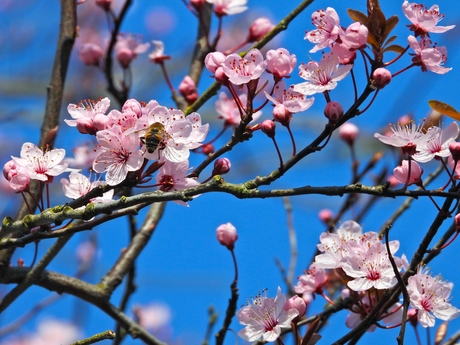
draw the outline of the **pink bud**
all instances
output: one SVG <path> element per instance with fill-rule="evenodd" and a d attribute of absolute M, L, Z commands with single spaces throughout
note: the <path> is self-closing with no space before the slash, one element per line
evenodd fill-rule
<path fill-rule="evenodd" d="M 215 76 L 216 81 L 223 85 L 227 85 L 229 81 L 229 79 L 227 75 L 225 73 L 222 67 L 218 67 L 215 72 L 214 78 Z"/>
<path fill-rule="evenodd" d="M 142 106 L 137 100 L 133 99 L 128 99 L 124 104 L 122 108 L 122 113 L 123 113 L 129 110 L 130 111 L 134 112 L 136 114 L 137 118 L 140 118 L 142 115 Z"/>
<path fill-rule="evenodd" d="M 17 262 L 18 266 L 20 267 L 24 267 L 24 263 L 25 265 L 24 260 L 25 259 L 19 258 Z"/>
<path fill-rule="evenodd" d="M 226 223 L 219 226 L 216 231 L 216 235 L 218 240 L 220 244 L 227 247 L 229 250 L 233 250 L 234 246 L 234 244 L 238 238 L 238 236 L 236 232 L 236 228 L 230 223 Z"/>
<path fill-rule="evenodd" d="M 318 216 L 321 221 L 326 224 L 327 224 L 331 221 L 333 217 L 333 213 L 331 210 L 327 209 L 323 209 L 319 212 Z"/>
<path fill-rule="evenodd" d="M 225 60 L 226 58 L 224 54 L 220 52 L 210 52 L 205 58 L 205 65 L 210 72 L 214 74 L 215 74 L 216 71 L 221 65 Z"/>
<path fill-rule="evenodd" d="M 416 161 L 411 160 L 410 163 L 411 164 L 410 175 L 408 181 L 407 186 L 414 184 L 418 186 L 422 186 L 421 174 L 422 176 L 423 171 Z M 403 160 L 402 165 L 395 168 L 393 172 L 396 179 L 402 184 L 406 184 L 407 178 L 409 173 L 408 164 L 408 160 Z"/>
<path fill-rule="evenodd" d="M 274 120 L 279 122 L 284 126 L 289 126 L 289 124 L 292 118 L 292 113 L 288 110 L 284 104 L 278 104 L 274 107 L 273 112 Z"/>
<path fill-rule="evenodd" d="M 346 142 L 349 146 L 353 145 L 359 133 L 359 130 L 357 126 L 351 123 L 348 122 L 339 127 L 339 134 L 342 140 Z"/>
<path fill-rule="evenodd" d="M 231 168 L 231 163 L 229 159 L 227 158 L 220 158 L 216 160 L 214 164 L 214 168 L 212 172 L 212 176 L 225 174 L 229 172 Z"/>
<path fill-rule="evenodd" d="M 91 261 L 94 257 L 96 252 L 96 248 L 95 244 L 91 241 L 84 241 L 77 246 L 76 252 L 76 256 L 79 262 L 82 263 L 87 263 Z"/>
<path fill-rule="evenodd" d="M 207 144 L 205 144 L 201 146 L 202 153 L 206 155 L 210 154 L 214 152 L 215 152 L 215 150 L 213 144 L 209 143 Z"/>
<path fill-rule="evenodd" d="M 92 43 L 86 43 L 84 44 L 83 44 L 79 51 L 79 57 L 81 61 L 87 65 L 93 65 L 98 66 L 101 59 L 103 55 L 103 51 L 99 45 Z"/>
<path fill-rule="evenodd" d="M 407 311 L 407 316 L 408 320 L 414 328 L 416 327 L 418 323 L 418 319 L 416 315 L 417 315 L 417 310 L 413 308 L 412 308 Z"/>
<path fill-rule="evenodd" d="M 96 4 L 101 7 L 106 11 L 109 11 L 111 6 L 112 0 L 96 0 Z"/>
<path fill-rule="evenodd" d="M 453 142 L 449 144 L 449 149 L 452 155 L 453 160 L 458 162 L 460 159 L 460 143 L 458 142 Z"/>
<path fill-rule="evenodd" d="M 261 39 L 272 30 L 275 26 L 275 25 L 271 23 L 271 21 L 267 18 L 262 17 L 255 20 L 253 24 L 251 26 L 249 30 L 249 34 L 247 40 L 249 42 L 253 42 L 258 41 Z"/>
<path fill-rule="evenodd" d="M 391 187 L 395 188 L 394 187 L 398 186 L 399 182 L 395 177 L 394 175 L 390 175 L 387 179 L 388 183 L 389 181 L 390 187 Z"/>
<path fill-rule="evenodd" d="M 274 75 L 275 79 L 280 79 L 284 77 L 288 77 L 295 67 L 297 62 L 296 55 L 288 53 L 290 52 L 284 48 L 280 48 L 275 50 L 270 50 L 266 53 L 267 71 L 268 72 Z"/>
<path fill-rule="evenodd" d="M 406 125 L 412 122 L 413 120 L 412 116 L 408 114 L 404 114 L 406 115 L 402 115 L 398 120 L 398 124 L 402 126 Z M 389 130 L 389 135 L 387 136 L 391 136 L 393 133 L 393 131 Z"/>
<path fill-rule="evenodd" d="M 266 120 L 262 122 L 261 127 L 262 132 L 266 134 L 268 137 L 273 138 L 274 138 L 275 134 L 275 128 L 276 126 L 274 121 L 270 120 Z"/>
<path fill-rule="evenodd" d="M 389 84 L 392 78 L 391 72 L 384 68 L 377 68 L 373 73 L 374 85 L 379 89 L 383 89 L 385 86 Z"/>
<path fill-rule="evenodd" d="M 358 22 L 354 22 L 348 27 L 344 33 L 340 35 L 343 44 L 347 45 L 350 48 L 354 49 L 358 49 L 366 44 L 368 35 L 368 30 L 366 26 Z"/>
<path fill-rule="evenodd" d="M 132 50 L 127 48 L 120 48 L 116 53 L 116 58 L 123 68 L 128 68 L 133 59 L 136 58 L 137 54 Z"/>
<path fill-rule="evenodd" d="M 79 132 L 83 134 L 89 134 L 93 135 L 98 131 L 94 127 L 93 121 L 88 117 L 81 117 L 77 119 L 77 122 L 76 127 Z"/>
<path fill-rule="evenodd" d="M 328 102 L 325 108 L 324 113 L 327 118 L 328 118 L 330 123 L 333 124 L 337 123 L 338 120 L 342 117 L 343 113 L 343 109 L 340 103 L 332 101 Z"/>
<path fill-rule="evenodd" d="M 16 170 L 16 165 L 14 161 L 12 160 L 11 160 L 4 164 L 3 170 L 3 174 L 5 178 L 5 179 L 10 180 L 11 176 L 11 172 Z"/>
<path fill-rule="evenodd" d="M 300 297 L 296 295 L 294 295 L 294 296 L 288 299 L 285 304 L 283 310 L 287 311 L 290 309 L 296 309 L 298 312 L 298 316 L 297 316 L 293 319 L 293 323 L 299 320 L 304 314 L 305 316 L 306 308 L 306 304 L 304 300 Z"/>
<path fill-rule="evenodd" d="M 184 78 L 180 84 L 178 89 L 181 94 L 187 101 L 189 105 L 196 101 L 198 99 L 198 95 L 195 83 L 191 77 L 187 75 Z"/>
<path fill-rule="evenodd" d="M 332 48 L 332 52 L 339 57 L 339 60 L 341 64 L 345 65 L 349 64 L 353 64 L 353 63 L 356 58 L 356 52 L 355 50 L 351 50 L 347 45 L 340 43 L 335 43 L 333 47 Z"/>

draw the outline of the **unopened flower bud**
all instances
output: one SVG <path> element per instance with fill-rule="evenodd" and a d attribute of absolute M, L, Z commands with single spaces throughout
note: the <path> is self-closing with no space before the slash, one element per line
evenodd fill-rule
<path fill-rule="evenodd" d="M 215 74 L 214 76 L 217 82 L 223 85 L 227 85 L 229 81 L 229 79 L 228 77 L 225 73 L 222 67 L 218 67 L 215 72 Z"/>
<path fill-rule="evenodd" d="M 274 138 L 275 134 L 275 128 L 276 126 L 274 121 L 270 120 L 266 120 L 262 122 L 261 127 L 262 132 L 266 134 L 268 137 L 273 138 Z"/>
<path fill-rule="evenodd" d="M 122 108 L 122 113 L 123 113 L 129 110 L 135 113 L 138 119 L 139 118 L 142 116 L 142 106 L 137 100 L 133 99 L 128 99 L 124 104 Z"/>
<path fill-rule="evenodd" d="M 407 311 L 407 318 L 408 320 L 415 329 L 418 323 L 418 319 L 416 315 L 417 315 L 417 310 L 413 308 L 412 308 Z"/>
<path fill-rule="evenodd" d="M 325 108 L 324 113 L 327 118 L 328 118 L 330 123 L 334 124 L 342 117 L 343 113 L 343 109 L 340 103 L 332 101 L 328 102 Z"/>
<path fill-rule="evenodd" d="M 217 68 L 219 68 L 226 58 L 224 54 L 220 52 L 210 52 L 205 58 L 205 65 L 208 70 L 215 75 Z"/>
<path fill-rule="evenodd" d="M 390 82 L 392 78 L 391 72 L 384 68 L 377 68 L 373 73 L 374 84 L 378 89 L 382 89 L 383 88 L 390 83 Z"/>
<path fill-rule="evenodd" d="M 288 110 L 284 104 L 278 104 L 274 107 L 273 111 L 273 115 L 276 122 L 277 121 L 282 124 L 282 125 L 287 127 L 289 124 L 292 118 L 292 113 Z"/>
<path fill-rule="evenodd" d="M 203 154 L 208 155 L 214 152 L 215 152 L 215 150 L 213 144 L 209 143 L 201 146 L 201 150 Z"/>
<path fill-rule="evenodd" d="M 297 62 L 296 55 L 288 53 L 290 52 L 284 48 L 280 48 L 275 50 L 270 50 L 266 53 L 267 71 L 275 76 L 275 80 L 280 80 L 285 77 L 289 76 L 295 67 Z"/>
<path fill-rule="evenodd" d="M 10 180 L 11 176 L 11 171 L 16 170 L 16 166 L 14 161 L 12 160 L 11 160 L 4 164 L 3 170 L 3 174 L 5 178 L 5 179 Z"/>
<path fill-rule="evenodd" d="M 458 142 L 453 142 L 449 144 L 449 149 L 452 155 L 453 160 L 457 162 L 460 161 L 460 143 Z"/>
<path fill-rule="evenodd" d="M 112 0 L 96 0 L 96 4 L 101 7 L 106 11 L 109 11 L 111 6 Z"/>
<path fill-rule="evenodd" d="M 236 233 L 236 229 L 231 223 L 227 223 L 219 226 L 216 231 L 216 235 L 218 240 L 220 244 L 227 247 L 229 250 L 233 250 L 234 246 L 234 244 L 238 238 L 238 234 Z"/>
<path fill-rule="evenodd" d="M 133 59 L 136 58 L 136 54 L 133 50 L 126 48 L 122 48 L 116 51 L 116 58 L 123 68 L 128 68 Z"/>
<path fill-rule="evenodd" d="M 340 138 L 344 141 L 351 147 L 354 143 L 359 133 L 359 130 L 357 126 L 351 123 L 348 123 L 348 122 L 339 127 L 339 132 Z"/>
<path fill-rule="evenodd" d="M 327 209 L 323 209 L 319 212 L 318 216 L 321 221 L 326 224 L 327 224 L 331 221 L 333 217 L 333 213 L 331 210 Z"/>
<path fill-rule="evenodd" d="M 394 187 L 398 186 L 399 182 L 395 177 L 394 175 L 390 175 L 387 179 L 387 183 L 388 181 L 390 185 L 390 187 L 394 188 Z"/>
<path fill-rule="evenodd" d="M 96 44 L 92 43 L 87 43 L 83 44 L 79 51 L 79 57 L 81 61 L 87 65 L 93 65 L 98 66 L 101 59 L 103 55 L 103 51 L 101 47 Z"/>
<path fill-rule="evenodd" d="M 253 24 L 251 26 L 249 30 L 249 34 L 247 40 L 249 42 L 255 42 L 260 40 L 261 39 L 272 30 L 275 26 L 275 25 L 271 23 L 271 21 L 267 18 L 262 17 L 255 20 Z"/>
<path fill-rule="evenodd" d="M 20 267 L 24 267 L 24 263 L 25 265 L 24 260 L 25 259 L 19 258 L 17 262 L 18 266 Z"/>
<path fill-rule="evenodd" d="M 198 95 L 195 83 L 191 77 L 187 75 L 184 78 L 180 84 L 178 89 L 180 93 L 187 101 L 189 105 L 196 101 L 198 99 Z"/>
<path fill-rule="evenodd" d="M 286 311 L 290 309 L 295 309 L 298 311 L 298 315 L 293 319 L 293 322 L 297 322 L 304 314 L 305 316 L 306 308 L 306 304 L 304 300 L 300 297 L 296 295 L 294 295 L 294 296 L 288 299 L 285 304 L 283 309 Z"/>
<path fill-rule="evenodd" d="M 229 172 L 231 168 L 231 163 L 229 159 L 227 158 L 220 158 L 216 160 L 214 164 L 214 168 L 212 172 L 212 176 L 225 174 Z"/>
<path fill-rule="evenodd" d="M 410 160 L 410 174 L 408 180 L 409 168 L 408 160 L 403 160 L 402 165 L 395 168 L 393 172 L 395 177 L 400 183 L 405 184 L 407 180 L 407 186 L 414 184 L 418 186 L 422 185 L 421 177 L 423 173 L 423 171 L 416 161 Z"/>

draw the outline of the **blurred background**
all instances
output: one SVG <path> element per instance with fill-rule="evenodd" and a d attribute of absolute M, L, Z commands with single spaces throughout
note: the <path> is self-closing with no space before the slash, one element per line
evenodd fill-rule
<path fill-rule="evenodd" d="M 220 224 L 230 222 L 236 227 L 239 235 L 235 250 L 239 266 L 239 306 L 266 287 L 269 296 L 274 297 L 278 286 L 287 291 L 276 260 L 285 268 L 289 266 L 290 255 L 286 208 L 282 198 L 262 200 L 240 200 L 228 195 L 216 193 L 199 196 L 186 207 L 172 203 L 167 204 L 165 214 L 146 249 L 138 258 L 135 282 L 137 290 L 130 300 L 127 314 L 133 317 L 135 308 L 150 308 L 153 312 L 151 332 L 171 344 L 199 344 L 203 341 L 208 323 L 208 308 L 213 307 L 219 316 L 215 332 L 222 326 L 234 273 L 230 253 L 216 241 L 215 230 Z M 12 156 L 19 156 L 21 146 L 25 141 L 37 142 L 46 99 L 46 88 L 50 78 L 59 27 L 59 2 L 44 0 L 1 0 L 0 5 L 0 156 L 3 165 Z M 438 99 L 458 108 L 459 50 L 455 50 L 458 36 L 460 12 L 456 2 L 442 0 L 437 4 L 446 16 L 441 25 L 457 24 L 456 28 L 444 34 L 432 34 L 432 41 L 448 49 L 447 67 L 454 67 L 448 74 L 439 75 L 413 68 L 394 78 L 389 86 L 382 90 L 368 112 L 350 121 L 359 127 L 360 133 L 356 146 L 358 159 L 364 166 L 376 151 L 382 151 L 385 157 L 362 183 L 367 184 L 386 167 L 390 172 L 396 165 L 395 154 L 373 137 L 374 132 L 385 132 L 388 123 L 395 123 L 402 115 L 409 114 L 419 121 L 429 114 L 428 99 Z M 133 1 L 120 32 L 142 35 L 143 41 L 160 40 L 165 43 L 165 53 L 173 58 L 165 63 L 173 84 L 176 88 L 187 72 L 196 34 L 197 21 L 182 1 Z M 92 0 L 78 6 L 79 36 L 76 40 L 67 77 L 61 119 L 70 119 L 66 105 L 86 99 L 110 98 L 103 74 L 96 67 L 84 65 L 78 58 L 78 50 L 84 43 L 91 42 L 104 46 L 109 37 L 105 12 Z M 87 232 L 77 233 L 47 269 L 73 276 L 78 268 L 77 248 L 89 241 L 96 244 L 94 261 L 82 279 L 95 284 L 109 270 L 128 241 L 127 219 L 120 219 Z M 21 326 L 18 331 L 0 338 L 1 345 L 44 331 L 47 325 L 54 330 L 58 321 L 72 325 L 69 332 L 80 338 L 114 328 L 114 321 L 99 310 L 71 296 L 63 296 Z M 268 188 L 290 188 L 304 186 L 337 186 L 351 183 L 351 153 L 335 132 L 330 143 L 322 152 L 309 156 Z M 321 233 L 327 228 L 318 218 L 319 211 L 325 208 L 337 212 L 345 198 L 309 195 L 290 198 L 298 253 L 295 277 L 310 265 Z M 298 63 L 320 59 L 321 53 L 308 53 L 313 45 L 304 39 L 305 30 L 313 30 L 311 12 L 333 5 L 346 28 L 352 21 L 345 12 L 350 7 L 366 12 L 366 5 L 363 1 L 316 1 L 292 22 L 288 28 L 261 51 L 283 47 L 297 55 Z M 257 131 L 253 139 L 237 147 L 225 156 L 232 161 L 232 171 L 224 177 L 228 182 L 237 183 L 268 174 L 278 166 L 278 159 L 271 140 Z M 247 12 L 223 18 L 223 36 L 217 48 L 223 51 L 237 45 L 247 37 L 249 27 L 256 18 L 266 17 L 276 24 L 298 5 L 301 1 L 249 0 Z M 426 198 L 420 198 L 393 226 L 390 237 L 401 241 L 398 257 L 404 253 L 410 258 L 436 215 L 436 207 Z M 149 50 L 131 63 L 133 83 L 129 96 L 140 101 L 157 100 L 162 106 L 175 107 L 159 66 L 148 62 Z M 324 98 L 317 93 L 314 105 L 307 112 L 295 115 L 292 126 L 299 150 L 309 144 L 323 129 L 327 121 L 323 114 Z M 454 282 L 452 305 L 460 308 L 460 277 L 456 272 L 458 243 L 454 242 L 430 266 L 434 275 L 441 274 L 444 279 Z M 48 298 L 53 293 L 33 286 L 0 315 L 0 329 L 27 313 L 35 305 Z M 377 231 L 405 199 L 379 200 L 361 221 L 365 231 Z M 382 9 L 386 16 L 396 15 L 401 19 L 394 32 L 398 37 L 395 43 L 406 47 L 409 21 L 402 14 L 400 1 L 382 1 Z M 92 142 L 62 121 L 55 146 L 66 149 L 69 158 L 75 146 Z M 344 311 L 331 317 L 319 344 L 330 344 L 348 331 L 344 322 L 348 312 Z M 11 192 L 3 179 L 1 183 L 0 216 L 14 216 L 22 197 Z M 213 139 L 222 128 L 222 121 L 217 118 L 214 97 L 199 110 L 204 123 L 210 123 L 209 139 Z M 348 75 L 330 95 L 346 109 L 353 103 L 352 80 Z M 399 330 L 378 330 L 363 337 L 362 343 L 385 344 L 393 342 Z M 290 140 L 286 130 L 278 126 L 277 139 L 286 160 L 291 153 Z M 34 245 L 16 249 L 12 265 L 22 258 L 27 266 L 32 261 Z M 57 178 L 53 186 L 52 205 L 67 203 Z M 365 87 L 362 59 L 358 55 L 355 72 L 359 91 Z M 342 218 L 342 222 L 355 217 L 366 203 L 367 197 L 362 195 L 354 208 Z M 319 296 L 308 309 L 308 316 L 320 311 L 327 305 Z M 205 69 L 198 88 L 201 94 L 214 81 Z M 394 72 L 411 64 L 407 54 L 389 69 Z M 39 243 L 38 257 L 44 254 L 53 241 L 43 241 Z M 460 319 L 449 323 L 448 335 L 452 335 L 460 326 Z M 442 187 L 448 177 L 444 173 L 429 188 Z M 111 302 L 118 305 L 124 289 L 120 285 Z M 226 143 L 231 134 L 228 130 L 214 145 L 218 147 Z M 191 166 L 197 166 L 204 157 L 195 153 L 190 159 Z M 293 84 L 304 81 L 295 72 L 287 82 Z M 271 118 L 271 106 L 263 108 L 262 120 Z M 424 164 L 425 176 L 436 168 L 436 163 Z M 407 328 L 408 343 L 415 342 L 413 328 Z M 14 286 L 0 286 L 1 297 Z M 123 2 L 114 0 L 114 10 L 117 14 Z M 233 344 L 235 335 L 228 332 L 226 343 Z M 201 181 L 211 175 L 211 167 L 202 173 Z M 111 109 L 122 108 L 112 97 Z M 142 343 L 127 337 L 124 344 Z M 237 333 L 242 327 L 235 321 L 232 327 Z M 117 78 L 122 79 L 121 68 L 116 67 Z M 138 215 L 138 226 L 142 223 L 144 211 Z M 217 21 L 213 18 L 213 35 Z M 453 121 L 445 119 L 444 127 Z M 442 230 L 451 225 L 448 220 Z M 387 61 L 395 55 L 388 54 Z"/>

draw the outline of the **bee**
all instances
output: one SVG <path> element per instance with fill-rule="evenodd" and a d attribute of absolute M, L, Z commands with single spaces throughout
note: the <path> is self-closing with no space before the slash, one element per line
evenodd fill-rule
<path fill-rule="evenodd" d="M 142 142 L 145 146 L 148 153 L 152 153 L 158 149 L 163 150 L 166 146 L 164 142 L 172 137 L 168 134 L 163 126 L 160 122 L 156 122 L 149 126 L 145 133 L 143 137 L 140 138 Z"/>

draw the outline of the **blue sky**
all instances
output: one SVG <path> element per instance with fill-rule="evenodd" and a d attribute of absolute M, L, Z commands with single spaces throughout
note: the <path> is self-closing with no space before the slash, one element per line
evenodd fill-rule
<path fill-rule="evenodd" d="M 176 343 L 201 344 L 207 325 L 207 308 L 212 305 L 220 315 L 224 315 L 233 276 L 231 254 L 215 240 L 215 228 L 222 223 L 232 222 L 238 230 L 239 238 L 235 249 L 240 271 L 240 304 L 266 287 L 274 297 L 278 285 L 286 290 L 274 260 L 278 258 L 285 267 L 289 262 L 289 244 L 286 222 L 286 212 L 281 199 L 259 200 L 239 200 L 224 194 L 207 194 L 195 199 L 188 208 L 170 202 L 153 238 L 139 258 L 136 281 L 137 291 L 131 299 L 131 304 L 163 303 L 171 307 L 173 338 Z M 18 156 L 23 141 L 37 142 L 57 34 L 58 6 L 49 6 L 46 0 L 7 1 L 0 6 L 0 120 L 0 156 L 5 163 L 11 155 Z M 459 26 L 444 35 L 432 35 L 433 41 L 446 46 L 449 52 L 447 65 L 454 69 L 445 75 L 423 73 L 416 67 L 395 78 L 379 95 L 369 111 L 351 121 L 360 127 L 360 136 L 357 143 L 358 158 L 364 165 L 375 150 L 385 150 L 373 137 L 374 133 L 409 111 L 419 120 L 428 114 L 427 99 L 439 99 L 459 108 L 457 91 L 459 55 L 455 44 Z M 178 85 L 186 72 L 195 32 L 195 20 L 180 0 L 170 2 L 136 1 L 121 31 L 144 35 L 146 41 L 161 40 L 165 42 L 166 52 L 174 58 L 166 63 L 174 85 Z M 334 134 L 329 146 L 320 153 L 308 157 L 274 184 L 272 188 L 288 188 L 309 185 L 341 185 L 349 183 L 351 177 L 349 152 Z M 343 201 L 340 197 L 300 196 L 291 199 L 299 253 L 296 276 L 308 267 L 320 234 L 325 229 L 316 216 L 325 207 L 337 212 Z M 253 139 L 230 152 L 227 156 L 233 162 L 232 171 L 224 178 L 233 183 L 243 182 L 257 175 L 265 175 L 277 167 L 278 161 L 271 141 L 257 132 Z M 50 317 L 71 321 L 76 320 L 86 336 L 114 327 L 113 321 L 96 309 L 67 295 L 28 323 L 24 329 L 31 332 L 41 320 Z M 249 0 L 249 10 L 243 14 L 225 18 L 222 46 L 235 44 L 246 35 L 247 28 L 255 18 L 266 16 L 276 23 L 293 9 L 298 1 Z M 85 67 L 73 52 L 61 118 L 70 118 L 65 109 L 68 103 L 108 96 L 102 75 L 94 68 Z M 434 206 L 427 200 L 418 200 L 393 227 L 391 236 L 402 241 L 399 254 L 406 253 L 410 258 L 436 213 Z M 84 279 L 94 283 L 109 269 L 129 239 L 124 219 L 93 230 L 98 240 L 97 262 Z M 147 62 L 147 54 L 142 54 L 133 64 L 134 85 L 129 96 L 144 101 L 154 99 L 166 106 L 174 106 L 158 67 Z M 331 2 L 316 1 L 303 13 L 268 48 L 284 47 L 296 54 L 299 63 L 319 59 L 320 53 L 309 54 L 312 45 L 303 39 L 305 30 L 312 30 L 310 15 L 314 10 L 327 7 Z M 326 122 L 322 112 L 325 101 L 317 94 L 315 104 L 307 113 L 296 116 L 292 124 L 298 146 L 306 145 L 321 131 Z M 76 41 L 76 48 L 93 35 L 90 29 L 106 34 L 106 21 L 102 11 L 89 0 L 78 9 L 82 35 Z M 455 271 L 445 268 L 459 263 L 455 242 L 430 264 L 432 271 L 455 283 L 452 303 L 458 307 L 460 278 Z M 48 291 L 33 287 L 17 300 L 0 318 L 1 327 L 28 310 L 30 306 L 49 295 Z M 404 200 L 381 200 L 363 220 L 364 231 L 376 231 Z M 75 247 L 89 237 L 90 233 L 79 233 L 50 265 L 48 269 L 70 274 L 76 270 Z M 382 2 L 382 8 L 387 17 L 395 13 L 401 18 L 396 31 L 399 44 L 405 46 L 409 32 L 405 26 L 408 22 L 402 14 L 399 1 Z M 72 147 L 88 140 L 63 124 L 55 145 L 71 152 Z M 345 312 L 332 317 L 320 344 L 329 344 L 345 331 Z M 332 93 L 332 98 L 348 107 L 353 96 L 351 80 L 347 77 Z M 220 131 L 221 125 L 215 115 L 213 99 L 200 110 L 204 122 L 211 124 L 210 139 Z M 460 13 L 456 3 L 443 0 L 438 3 L 445 16 L 442 25 L 458 24 Z M 365 12 L 365 1 L 341 1 L 339 5 L 334 4 L 344 27 L 352 23 L 345 11 L 351 5 Z M 362 343 L 386 344 L 394 339 L 397 331 L 378 330 L 371 336 L 366 334 Z M 0 204 L 1 216 L 13 215 L 21 196 L 11 195 Z M 278 139 L 284 155 L 289 156 L 290 149 L 288 135 L 280 129 Z M 17 250 L 14 259 L 21 258 L 30 263 L 33 252 L 31 247 Z M 206 70 L 199 86 L 200 93 L 213 81 Z M 309 312 L 320 311 L 325 304 L 319 297 Z M 39 247 L 39 255 L 43 255 L 52 242 L 44 240 Z M 358 87 L 363 88 L 362 68 L 357 62 Z M 410 59 L 406 56 L 392 72 L 408 64 Z M 451 323 L 449 335 L 460 326 L 459 320 Z M 121 286 L 112 299 L 116 305 L 123 290 Z M 388 169 L 393 169 L 390 152 L 386 150 Z M 294 73 L 288 83 L 300 83 L 301 79 Z M 191 158 L 192 165 L 198 165 L 203 156 Z M 434 163 L 425 166 L 426 175 L 435 168 Z M 445 180 L 445 175 L 436 181 L 434 186 L 442 186 Z M 272 117 L 268 106 L 264 111 L 263 119 Z M 63 196 L 52 199 L 56 204 L 66 202 Z M 216 146 L 224 144 L 230 134 L 217 141 Z M 357 208 L 345 216 L 342 221 L 352 218 Z M 413 329 L 408 329 L 408 341 L 413 339 Z M 229 334 L 226 343 L 233 343 L 233 335 Z M 231 327 L 237 331 L 242 328 L 235 323 Z M 12 287 L 0 286 L 0 293 Z M 137 217 L 140 225 L 144 211 Z M 61 193 L 58 184 L 54 192 Z M 141 343 L 127 339 L 126 343 Z M 119 107 L 113 100 L 112 108 Z"/>

